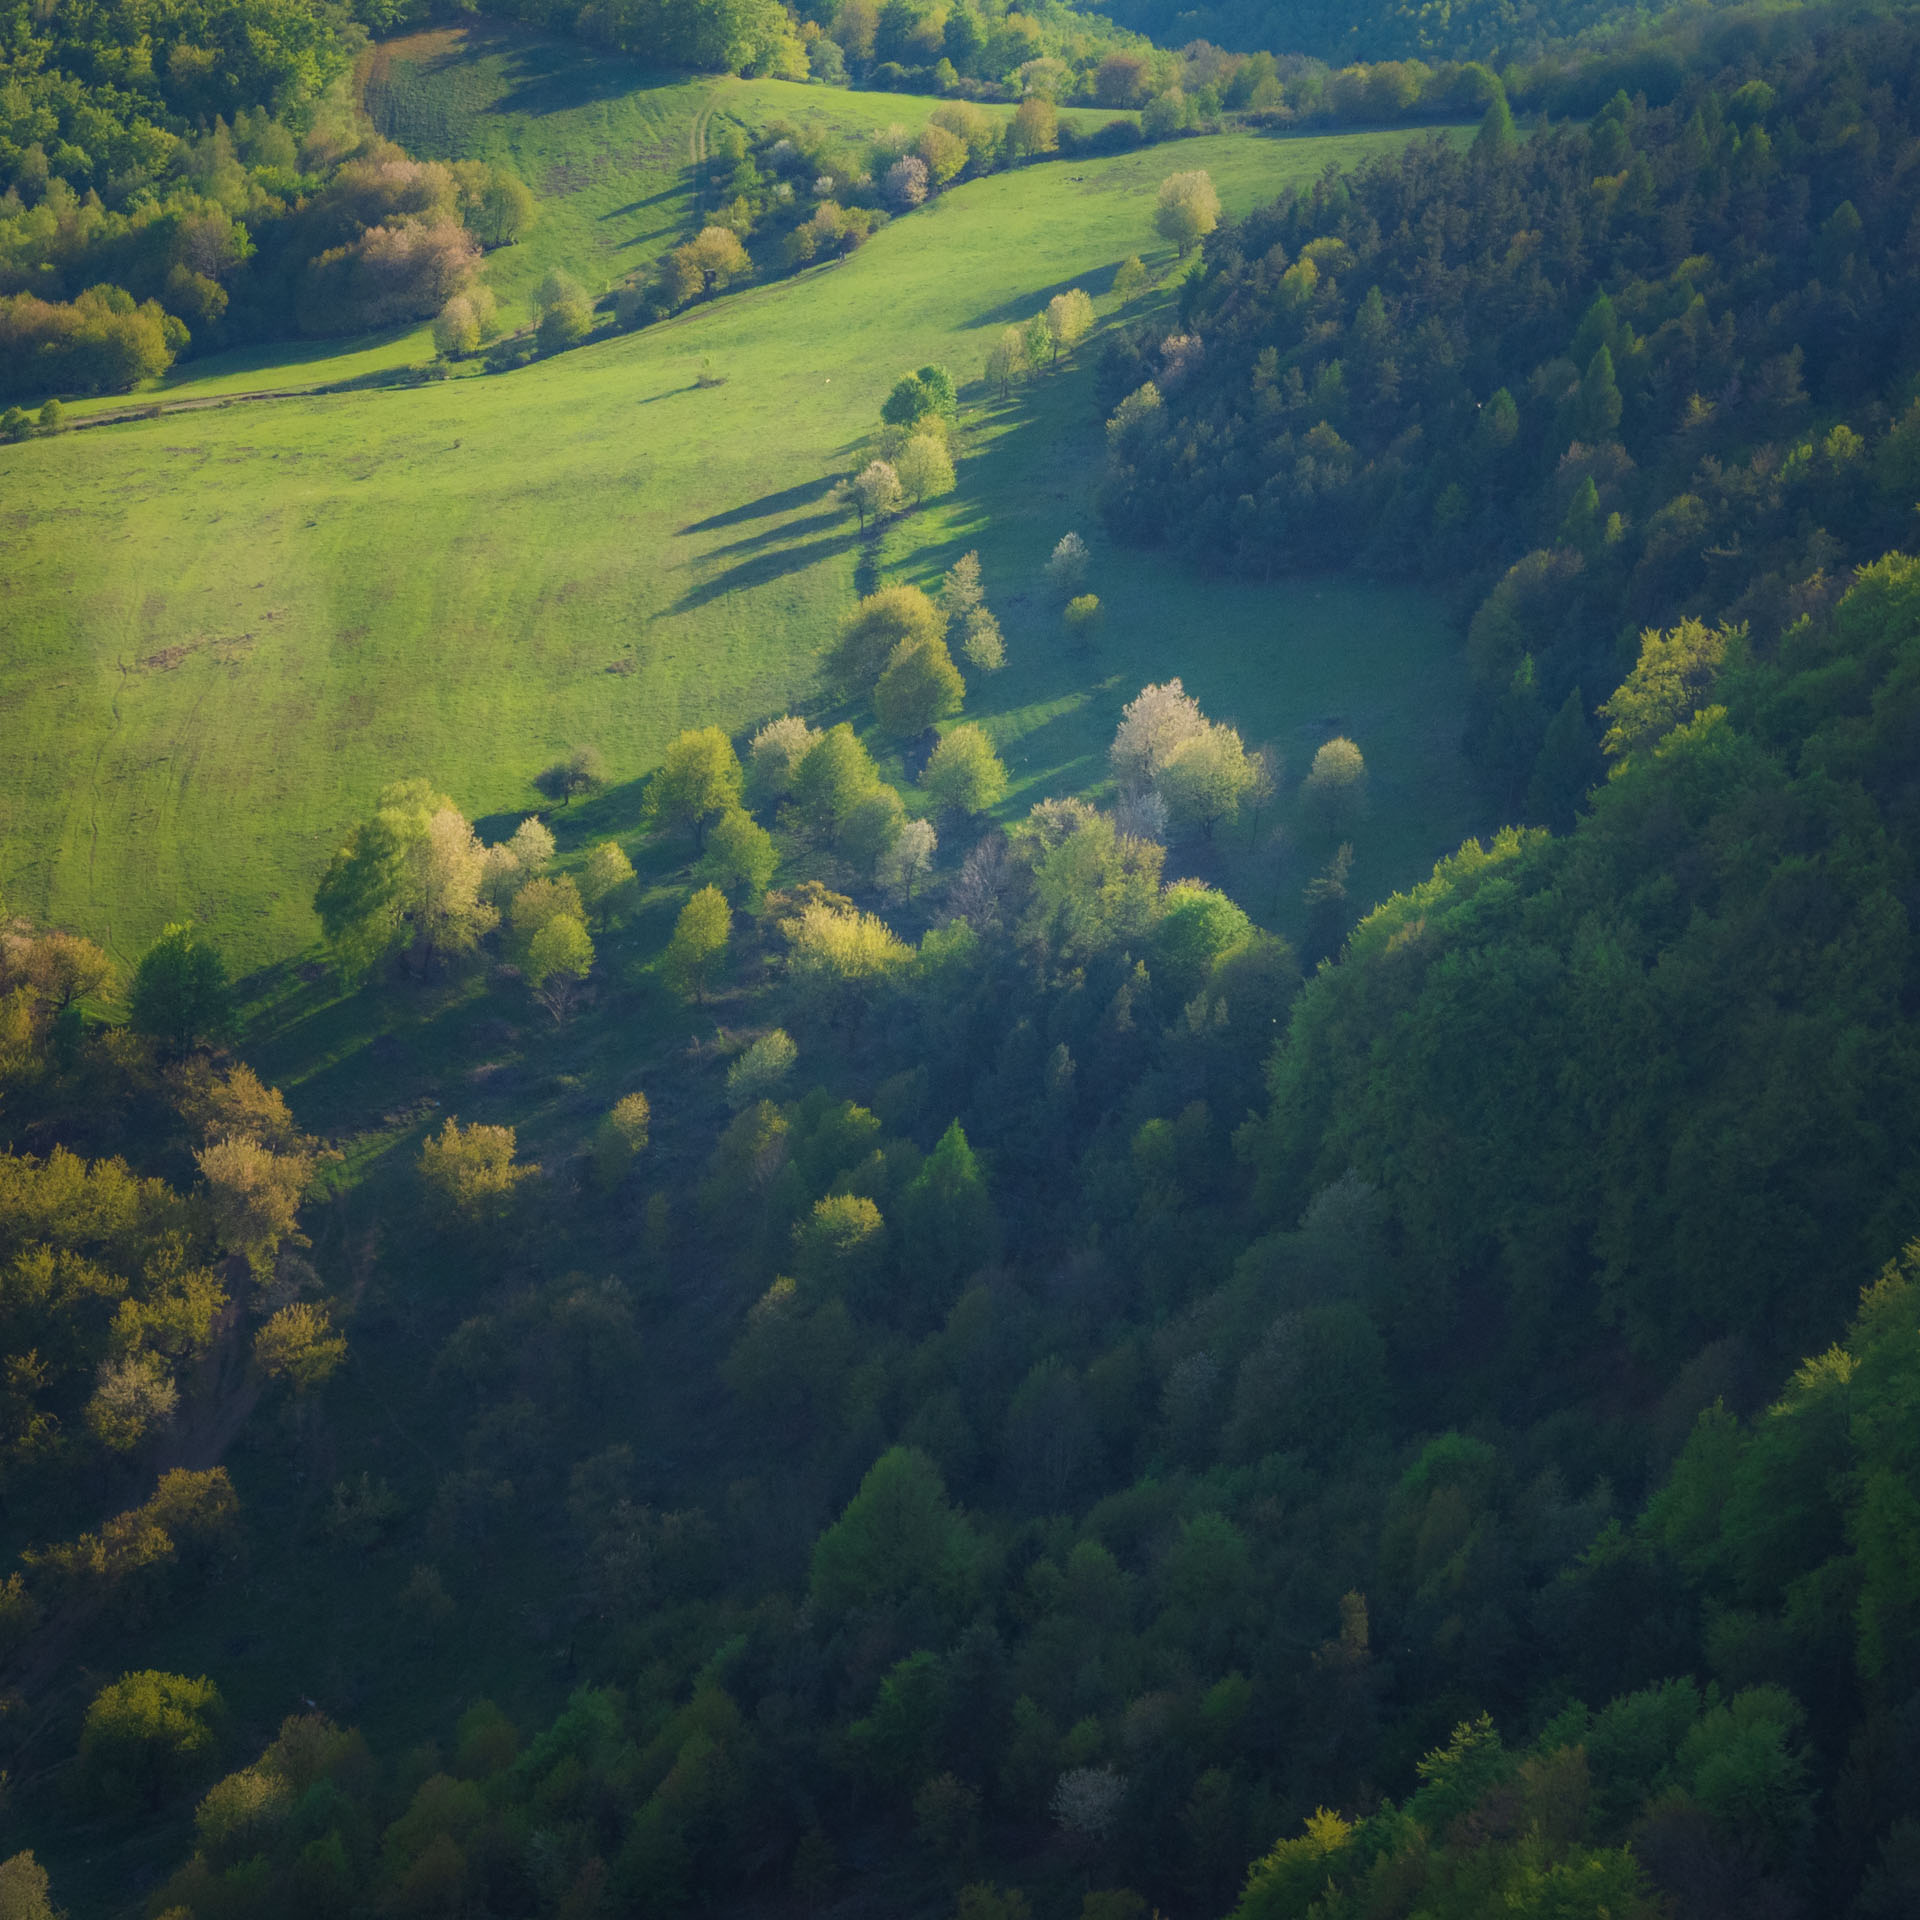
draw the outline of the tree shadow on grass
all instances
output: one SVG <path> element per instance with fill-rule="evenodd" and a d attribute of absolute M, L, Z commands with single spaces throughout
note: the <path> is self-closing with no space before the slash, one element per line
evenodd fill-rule
<path fill-rule="evenodd" d="M 830 508 L 821 512 L 778 525 L 708 550 L 706 559 L 715 560 L 725 555 L 744 554 L 765 548 L 769 543 L 823 533 L 829 529 L 843 524 L 847 515 L 838 509 Z"/>
<path fill-rule="evenodd" d="M 728 594 L 762 586 L 820 563 L 848 549 L 859 536 L 851 527 L 844 533 L 763 552 L 722 570 L 685 593 L 664 612 L 677 615 L 708 604 Z"/>
<path fill-rule="evenodd" d="M 834 484 L 832 477 L 821 477 L 791 487 L 687 525 L 678 530 L 682 536 L 719 529 L 779 514 L 810 503 L 822 497 Z"/>
<path fill-rule="evenodd" d="M 1044 309 L 1054 296 L 1079 288 L 1095 298 L 1109 293 L 1121 263 L 1116 262 L 1037 290 L 1026 292 L 975 315 L 966 325 L 980 327 L 1023 322 Z"/>

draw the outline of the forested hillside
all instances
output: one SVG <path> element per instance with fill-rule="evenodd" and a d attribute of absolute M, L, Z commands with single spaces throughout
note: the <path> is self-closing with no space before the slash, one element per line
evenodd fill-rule
<path fill-rule="evenodd" d="M 1619 93 L 1589 122 L 1517 143 L 1497 106 L 1470 152 L 1438 145 L 1310 187 L 1215 240 L 1184 315 L 1205 359 L 1146 336 L 1108 350 L 1113 453 L 1103 511 L 1127 538 L 1170 542 L 1199 564 L 1265 575 L 1329 559 L 1446 580 L 1475 608 L 1467 646 L 1480 706 L 1471 748 L 1501 812 L 1564 828 L 1593 768 L 1596 709 L 1630 664 L 1638 630 L 1695 618 L 1770 642 L 1852 567 L 1913 536 L 1920 442 L 1914 290 L 1920 269 L 1905 170 L 1915 126 L 1914 43 L 1904 26 L 1852 27 L 1789 16 L 1708 40 L 1704 71 L 1659 109 Z"/>
<path fill-rule="evenodd" d="M 313 633 L 358 700 L 349 823 L 306 761 L 276 801 L 312 944 L 236 983 L 219 939 L 185 918 L 124 963 L 27 914 L 0 928 L 0 1914 L 251 1916 L 925 1915 L 926 1920 L 1891 1920 L 1920 1910 L 1920 37 L 1902 16 L 1753 15 L 1637 43 L 1681 62 L 1674 88 L 1625 91 L 1618 50 L 1554 55 L 1569 89 L 1610 84 L 1584 125 L 1518 125 L 1485 69 L 1477 138 L 1403 140 L 1250 211 L 1245 136 L 981 179 L 959 99 L 858 149 L 800 120 L 695 161 L 704 228 L 633 276 L 659 325 L 544 368 L 298 412 L 299 447 L 236 443 L 232 418 L 81 435 L 124 490 L 184 493 L 220 522 L 220 466 L 299 454 L 299 541 L 336 509 L 317 481 L 329 431 L 425 547 L 436 524 L 475 597 L 380 578 Z M 1398 604 L 1343 570 L 1418 582 L 1456 608 L 1487 830 L 1375 905 L 1354 897 L 1355 847 L 1447 786 L 1394 699 L 1461 730 L 1415 639 L 1396 657 L 1359 629 Z M 643 496 L 671 481 L 673 538 L 716 532 L 720 557 L 683 595 L 754 609 L 747 639 L 691 628 L 683 678 L 641 656 L 643 568 L 607 592 L 568 534 L 615 497 L 629 553 L 653 538 Z M 844 221 L 872 160 L 977 177 L 915 224 L 851 238 L 794 211 L 808 176 Z M 540 760 L 498 700 L 512 568 L 554 573 L 514 644 L 567 657 Z M 773 513 L 846 560 L 805 672 L 780 672 L 812 605 L 761 562 Z M 329 577 L 261 527 L 259 633 Z M 533 535 L 467 512 L 468 468 L 547 489 Z M 444 162 L 346 160 L 285 219 Z M 1280 687 L 1305 710 L 1298 765 L 1246 715 Z M 877 372 L 970 274 L 965 327 Z M 82 474 L 64 437 L 11 448 L 8 475 Z M 233 729 L 246 653 L 223 641 L 210 701 Z M 601 611 L 582 667 L 561 611 L 585 591 Z M 726 234 L 756 273 L 796 275 L 730 297 Z M 1308 682 L 1297 654 L 1339 655 L 1345 676 Z"/>

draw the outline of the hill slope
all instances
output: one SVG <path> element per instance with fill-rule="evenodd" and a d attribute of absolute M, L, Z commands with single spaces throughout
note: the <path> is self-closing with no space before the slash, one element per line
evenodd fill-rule
<path fill-rule="evenodd" d="M 502 379 L 268 403 L 38 441 L 7 450 L 3 566 L 15 590 L 0 692 L 12 719 L 0 749 L 1 894 L 27 912 L 93 930 L 126 957 L 188 909 L 249 963 L 287 954 L 312 939 L 311 884 L 347 824 L 395 772 L 428 768 L 476 812 L 530 804 L 527 776 L 561 750 L 592 741 L 621 780 L 642 774 L 677 729 L 711 721 L 735 729 L 812 694 L 815 657 L 854 595 L 860 543 L 825 497 L 900 369 L 938 358 L 971 376 L 993 331 L 1076 282 L 1103 292 L 1118 261 L 1149 238 L 1153 191 L 1172 167 L 1208 167 L 1233 211 L 1395 136 L 1280 142 L 1230 136 L 1109 160 L 1025 169 L 962 188 L 844 262 Z M 1011 757 L 1015 806 L 1093 780 L 1119 704 L 1147 678 L 1183 672 L 1209 705 L 1266 739 L 1338 714 L 1367 742 L 1380 774 L 1382 820 L 1355 884 L 1375 893 L 1456 842 L 1466 822 L 1447 654 L 1430 601 L 1342 584 L 1317 596 L 1197 583 L 1156 560 L 1097 549 L 1093 584 L 1113 611 L 1095 666 L 1065 657 L 1036 581 L 1047 550 L 1071 526 L 1095 533 L 1085 496 L 1096 432 L 1088 378 L 1069 372 L 987 413 L 956 495 L 889 532 L 879 562 L 919 578 L 978 544 L 1014 662 L 970 702 Z M 695 388 L 708 363 L 728 384 Z"/>

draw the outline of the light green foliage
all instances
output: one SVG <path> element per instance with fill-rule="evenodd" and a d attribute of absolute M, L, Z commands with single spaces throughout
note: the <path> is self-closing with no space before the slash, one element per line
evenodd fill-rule
<path fill-rule="evenodd" d="M 896 458 L 894 466 L 902 490 L 917 506 L 952 492 L 956 483 L 953 461 L 944 439 L 933 434 L 919 434 L 909 439 Z"/>
<path fill-rule="evenodd" d="M 253 1344 L 253 1360 L 269 1378 L 288 1380 L 302 1394 L 326 1382 L 346 1358 L 347 1340 L 333 1330 L 327 1308 L 307 1302 L 294 1302 L 278 1310 L 256 1332 Z"/>
<path fill-rule="evenodd" d="M 1155 988 L 1170 1006 L 1183 1006 L 1200 990 L 1219 961 L 1254 937 L 1254 927 L 1245 912 L 1226 895 L 1198 881 L 1183 880 L 1166 889 L 1148 949 Z"/>
<path fill-rule="evenodd" d="M 835 842 L 843 856 L 865 876 L 871 878 L 898 841 L 907 822 L 904 803 L 894 787 L 877 783 L 849 810 Z"/>
<path fill-rule="evenodd" d="M 798 1051 L 790 1036 L 782 1029 L 776 1028 L 756 1039 L 728 1068 L 726 1086 L 728 1104 L 737 1110 L 769 1097 L 783 1085 L 797 1058 Z"/>
<path fill-rule="evenodd" d="M 1031 936 L 1048 939 L 1068 963 L 1143 937 L 1159 911 L 1159 885 L 1165 850 L 1154 843 L 1120 837 L 1109 819 L 1097 815 L 1076 828 L 1041 857 L 1034 870 L 1034 896 L 1024 928 Z"/>
<path fill-rule="evenodd" d="M 771 806 L 792 794 L 800 766 L 820 736 L 801 718 L 786 714 L 757 730 L 751 742 L 746 776 L 747 796 L 755 806 Z"/>
<path fill-rule="evenodd" d="M 989 609 L 979 606 L 968 615 L 961 649 L 970 664 L 988 672 L 998 671 L 1007 662 L 1004 639 L 998 620 Z"/>
<path fill-rule="evenodd" d="M 1161 185 L 1156 205 L 1155 226 L 1160 236 L 1174 243 L 1181 258 L 1217 227 L 1222 206 L 1209 172 L 1199 169 L 1169 176 Z"/>
<path fill-rule="evenodd" d="M 965 725 L 946 729 L 921 774 L 920 785 L 937 805 L 965 815 L 979 815 L 998 805 L 1006 790 L 1006 771 L 981 727 Z"/>
<path fill-rule="evenodd" d="M 778 856 L 771 835 L 740 807 L 725 812 L 709 833 L 707 848 L 698 870 L 702 877 L 734 896 L 749 911 L 758 905 L 778 866 Z"/>
<path fill-rule="evenodd" d="M 875 714 L 884 730 L 898 738 L 911 738 L 962 707 L 966 686 L 942 638 L 901 641 L 873 689 Z"/>
<path fill-rule="evenodd" d="M 1138 297 L 1148 283 L 1148 276 L 1139 255 L 1135 253 L 1128 256 L 1117 269 L 1111 291 L 1116 301 L 1124 304 Z"/>
<path fill-rule="evenodd" d="M 173 1052 L 184 1052 L 203 1041 L 221 1036 L 231 1017 L 231 993 L 226 965 L 218 948 L 189 924 L 169 925 L 142 957 L 134 974 L 129 999 L 129 1018 L 133 1028 Z"/>
<path fill-rule="evenodd" d="M 780 927 L 788 942 L 788 973 L 804 1004 L 836 1024 L 857 1020 L 868 995 L 880 981 L 908 966 L 915 955 L 878 917 L 814 900 Z"/>
<path fill-rule="evenodd" d="M 730 939 L 732 917 L 724 893 L 710 884 L 696 891 L 682 908 L 660 964 L 663 976 L 671 988 L 682 997 L 697 1000 L 704 998 L 706 986 L 723 959 Z"/>
<path fill-rule="evenodd" d="M 99 1691 L 87 1708 L 80 1741 L 80 1769 L 94 1795 L 107 1803 L 159 1805 L 205 1770 L 216 1755 L 225 1711 L 220 1692 L 210 1681 L 150 1670 L 125 1674 Z"/>
<path fill-rule="evenodd" d="M 745 777 L 728 736 L 715 726 L 682 733 L 671 744 L 647 788 L 648 819 L 688 830 L 700 837 L 711 819 L 739 805 Z"/>
<path fill-rule="evenodd" d="M 1094 313 L 1091 300 L 1084 290 L 1076 287 L 1053 297 L 1045 312 L 1055 361 L 1061 352 L 1070 352 L 1090 331 L 1094 323 Z"/>
<path fill-rule="evenodd" d="M 594 845 L 581 868 L 577 883 L 581 898 L 586 908 L 604 924 L 615 919 L 634 894 L 636 877 L 631 860 L 617 842 L 603 841 Z"/>
<path fill-rule="evenodd" d="M 992 173 L 769 302 L 724 300 L 609 347 L 555 357 L 536 382 L 514 377 L 229 409 L 27 443 L 19 452 L 23 522 L 8 535 L 9 630 L 0 678 L 16 753 L 0 769 L 19 827 L 0 851 L 0 894 L 17 909 L 138 953 L 188 902 L 239 971 L 292 956 L 313 941 L 312 892 L 329 856 L 397 767 L 429 766 L 474 818 L 524 808 L 524 777 L 562 742 L 593 738 L 616 769 L 656 767 L 676 731 L 713 723 L 735 736 L 812 696 L 818 662 L 852 593 L 850 564 L 800 505 L 748 526 L 707 522 L 841 471 L 878 402 L 871 375 L 937 361 L 977 371 L 984 342 L 949 297 L 958 276 L 982 309 L 1031 310 L 1036 288 L 1084 283 L 1129 251 L 1151 199 L 1136 156 L 1075 158 L 1074 220 L 1058 218 L 1061 168 Z M 485 267 L 510 324 L 549 265 L 591 282 L 690 231 L 689 131 L 712 83 L 629 84 L 603 55 L 543 40 L 549 75 L 533 102 L 513 50 L 455 26 L 446 44 L 391 45 L 390 97 L 534 183 L 566 178 L 528 234 Z M 1272 608 L 1263 586 L 1217 583 L 1181 667 L 1264 736 L 1297 714 L 1347 710 L 1358 686 L 1400 685 L 1423 742 L 1434 696 L 1456 703 L 1434 640 L 1439 611 L 1416 592 L 1337 586 L 1299 610 L 1298 644 L 1251 672 Z M 1044 560 L 1020 533 L 1034 485 L 1017 436 L 1030 431 L 1025 410 L 983 425 L 964 501 L 952 551 L 980 545 L 990 582 L 1032 575 Z M 182 365 L 167 402 L 388 373 L 429 355 L 417 333 L 287 358 L 259 350 Z M 1402 135 L 1201 141 L 1183 146 L 1241 213 L 1340 158 L 1398 149 Z M 749 122 L 816 113 L 836 139 L 966 105 L 751 80 L 728 83 L 727 111 Z M 1188 589 L 1151 557 L 1101 582 L 1115 657 L 1177 627 Z M 1389 842 L 1387 882 L 1440 838 L 1428 801 L 1443 792 L 1448 832 L 1469 819 L 1453 746 L 1457 724 L 1409 781 L 1408 832 Z M 146 558 L 162 536 L 182 580 L 133 646 L 113 623 L 75 619 L 60 569 L 81 563 L 105 604 L 149 605 Z M 83 770 L 98 837 L 89 867 L 28 852 L 60 846 L 67 801 L 31 769 L 47 756 Z M 1042 792 L 1112 724 L 1096 701 L 1048 724 L 1048 759 L 1022 771 Z M 1042 718 L 1080 683 L 1072 663 L 1017 656 L 1010 711 Z M 115 684 L 114 710 L 64 700 L 57 663 L 75 647 Z M 819 369 L 768 437 L 764 395 L 798 363 Z M 194 514 L 186 512 L 171 473 L 181 444 L 207 448 Z M 279 651 L 342 663 L 290 693 L 273 677 Z M 205 611 L 217 603 L 257 640 L 233 660 Z M 927 507 L 929 543 L 946 541 L 959 493 Z M 691 370 L 708 354 L 731 375 L 724 388 L 691 390 Z M 273 516 L 303 532 L 297 568 L 266 530 Z M 644 399 L 645 450 L 612 428 Z M 436 448 L 431 488 L 411 465 L 423 431 Z M 176 647 L 188 650 L 170 671 L 136 666 Z M 502 481 L 523 492 L 502 519 Z M 998 129 L 1011 108 L 976 109 Z"/>
<path fill-rule="evenodd" d="M 795 808 L 804 826 L 819 838 L 833 841 L 860 802 L 879 784 L 879 774 L 869 754 L 850 725 L 843 721 L 823 734 L 802 761 L 794 786 Z"/>
<path fill-rule="evenodd" d="M 556 996 L 556 988 L 564 992 L 565 985 L 583 980 L 591 971 L 595 957 L 594 946 L 582 919 L 565 912 L 549 916 L 528 941 L 523 972 L 531 990 L 547 998 L 550 1008 L 559 1018 L 562 1001 Z"/>
<path fill-rule="evenodd" d="M 430 1136 L 423 1144 L 418 1169 L 429 1192 L 446 1216 L 474 1227 L 503 1220 L 519 1185 L 540 1172 L 536 1164 L 515 1165 L 516 1133 L 514 1128 L 474 1123 L 462 1130 L 456 1118 L 450 1115 L 439 1134 Z"/>
<path fill-rule="evenodd" d="M 650 1142 L 651 1106 L 645 1093 L 636 1091 L 623 1096 L 603 1118 L 595 1132 L 591 1149 L 591 1162 L 596 1182 L 604 1191 L 615 1188 Z"/>
<path fill-rule="evenodd" d="M 855 695 L 870 690 L 900 648 L 940 640 L 947 625 L 939 609 L 920 589 L 908 586 L 889 586 L 861 600 L 843 622 L 838 639 L 826 665 L 837 685 Z"/>
<path fill-rule="evenodd" d="M 1357 746 L 1346 737 L 1335 737 L 1317 749 L 1301 794 L 1301 805 L 1308 820 L 1320 832 L 1330 837 L 1341 837 L 1352 832 L 1366 814 L 1369 780 L 1365 760 Z"/>
<path fill-rule="evenodd" d="M 794 1228 L 794 1271 L 799 1282 L 810 1294 L 843 1293 L 858 1300 L 878 1278 L 888 1250 L 887 1228 L 875 1201 L 863 1195 L 836 1194 L 817 1201 L 809 1215 Z"/>
<path fill-rule="evenodd" d="M 1717 678 L 1732 649 L 1736 654 L 1745 641 L 1745 629 L 1709 629 L 1699 620 L 1685 620 L 1669 631 L 1650 629 L 1642 634 L 1639 657 L 1632 671 L 1599 713 L 1611 724 L 1602 743 L 1604 752 L 1613 757 L 1647 749 L 1700 712 L 1709 702 Z"/>
<path fill-rule="evenodd" d="M 1166 804 L 1169 821 L 1176 827 L 1197 828 L 1210 838 L 1218 822 L 1235 817 L 1253 789 L 1257 773 L 1236 730 L 1223 724 L 1215 724 L 1179 742 L 1169 753 L 1155 780 L 1155 789 Z"/>

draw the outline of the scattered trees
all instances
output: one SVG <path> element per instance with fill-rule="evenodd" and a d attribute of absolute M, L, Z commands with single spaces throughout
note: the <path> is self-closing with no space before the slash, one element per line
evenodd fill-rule
<path fill-rule="evenodd" d="M 1073 597 L 1063 610 L 1062 618 L 1070 636 L 1081 646 L 1090 645 L 1098 631 L 1101 614 L 1101 604 L 1097 595 L 1081 594 Z"/>

